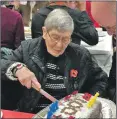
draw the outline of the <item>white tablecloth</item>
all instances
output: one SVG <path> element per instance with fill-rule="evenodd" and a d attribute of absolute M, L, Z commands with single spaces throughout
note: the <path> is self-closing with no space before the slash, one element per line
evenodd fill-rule
<path fill-rule="evenodd" d="M 95 60 L 102 69 L 109 75 L 110 70 L 112 63 L 113 48 L 112 47 L 112 36 L 108 35 L 107 32 L 100 32 L 99 37 L 99 41 L 97 45 L 93 46 L 91 46 L 82 41 L 81 44 L 83 46 L 88 49 L 91 54 L 93 55 Z"/>

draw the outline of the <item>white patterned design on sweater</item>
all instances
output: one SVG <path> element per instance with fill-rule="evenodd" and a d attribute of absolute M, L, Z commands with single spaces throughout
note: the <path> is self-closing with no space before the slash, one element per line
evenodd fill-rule
<path fill-rule="evenodd" d="M 47 68 L 52 69 L 56 69 L 57 66 L 56 65 L 51 63 L 47 63 L 46 66 Z"/>

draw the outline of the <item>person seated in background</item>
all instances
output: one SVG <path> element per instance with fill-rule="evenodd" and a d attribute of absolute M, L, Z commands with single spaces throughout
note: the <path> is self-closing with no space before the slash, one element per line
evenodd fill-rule
<path fill-rule="evenodd" d="M 24 28 L 22 18 L 20 14 L 19 13 L 8 8 L 5 8 L 5 4 L 4 2 L 4 7 L 1 6 L 1 59 L 5 58 L 12 53 L 12 50 L 14 50 L 19 47 L 22 41 L 25 40 L 24 35 Z M 5 102 L 1 104 L 1 107 L 4 108 L 10 109 L 14 106 L 10 104 L 11 102 L 10 103 L 10 99 L 14 93 L 13 94 L 12 91 L 14 91 L 14 87 L 16 91 L 17 89 L 17 92 L 15 92 L 16 95 L 14 96 L 18 97 L 19 93 L 18 95 L 19 90 L 17 84 L 17 83 L 10 81 L 2 80 L 1 83 L 1 90 L 2 100 Z M 7 98 L 9 97 L 5 95 L 9 95 L 10 98 Z M 13 102 L 15 103 L 15 99 Z"/>
<path fill-rule="evenodd" d="M 96 45 L 98 42 L 98 34 L 94 26 L 93 25 L 93 24 L 88 15 L 86 12 L 87 11 L 81 11 L 78 9 L 74 9 L 67 7 L 68 3 L 69 2 L 64 2 L 64 4 L 62 4 L 62 1 L 58 3 L 51 1 L 53 2 L 48 2 L 48 6 L 38 9 L 40 10 L 33 16 L 32 21 L 31 30 L 32 34 L 32 38 L 36 38 L 42 35 L 42 27 L 44 24 L 44 22 L 48 14 L 53 10 L 57 8 L 61 8 L 66 10 L 70 15 L 73 19 L 75 26 L 72 36 L 72 42 L 77 43 L 75 44 L 80 44 L 81 40 L 82 40 L 90 45 Z"/>
<path fill-rule="evenodd" d="M 106 2 L 102 2 L 103 1 L 99 2 L 92 2 L 92 14 L 95 20 L 99 22 L 97 23 L 99 23 L 104 27 L 106 28 L 107 32 L 111 35 L 113 35 L 114 49 L 113 57 L 112 62 L 112 66 L 110 72 L 108 81 L 109 81 L 108 91 L 107 91 L 109 99 L 110 99 L 116 103 L 116 46 L 115 44 L 116 40 L 115 36 L 116 38 L 116 1 Z"/>
<path fill-rule="evenodd" d="M 17 105 L 18 105 L 17 110 L 27 112 L 31 112 L 36 113 L 43 108 L 49 105 L 51 102 L 41 95 L 38 91 L 34 90 L 31 86 L 38 88 L 42 88 L 49 93 L 59 100 L 60 99 L 76 90 L 80 93 L 88 92 L 94 95 L 98 91 L 103 98 L 107 85 L 107 76 L 105 72 L 94 62 L 88 50 L 83 47 L 78 45 L 71 42 L 72 40 L 71 36 L 74 29 L 74 25 L 72 17 L 63 9 L 55 9 L 49 13 L 42 28 L 43 32 L 42 36 L 31 40 L 27 40 L 21 43 L 21 46 L 13 52 L 11 56 L 7 57 L 6 59 L 2 59 L 1 63 L 2 81 L 7 76 L 10 80 L 19 82 L 23 86 L 28 87 L 24 89 L 24 93 Z"/>

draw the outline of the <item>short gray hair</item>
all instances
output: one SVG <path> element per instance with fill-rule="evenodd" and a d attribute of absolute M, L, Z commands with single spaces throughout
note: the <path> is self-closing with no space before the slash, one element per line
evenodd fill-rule
<path fill-rule="evenodd" d="M 44 25 L 47 29 L 48 30 L 57 29 L 55 30 L 62 31 L 69 31 L 73 32 L 74 28 L 74 24 L 73 20 L 69 14 L 68 13 L 68 12 L 63 9 L 55 9 L 49 13 L 45 21 Z"/>

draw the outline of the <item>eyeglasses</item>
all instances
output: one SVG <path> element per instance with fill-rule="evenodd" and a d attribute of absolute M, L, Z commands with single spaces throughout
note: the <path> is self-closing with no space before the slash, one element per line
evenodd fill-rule
<path fill-rule="evenodd" d="M 51 36 L 50 35 L 48 31 L 47 34 L 48 34 L 50 38 L 52 43 L 55 44 L 56 44 L 61 40 L 63 41 L 61 42 L 65 45 L 69 44 L 72 40 L 71 38 L 66 38 L 62 39 L 58 38 L 54 38 Z"/>

